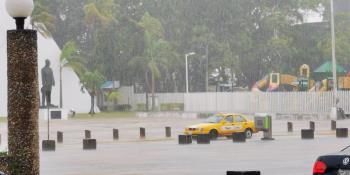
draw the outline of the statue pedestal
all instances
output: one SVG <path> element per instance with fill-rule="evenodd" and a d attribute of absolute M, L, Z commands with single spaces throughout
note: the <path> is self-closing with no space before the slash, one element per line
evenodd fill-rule
<path fill-rule="evenodd" d="M 56 108 L 54 108 L 50 109 L 52 108 L 49 109 L 50 113 L 50 119 L 53 120 L 68 120 L 68 111 L 64 109 Z M 42 120 L 47 120 L 48 118 L 48 109 L 44 108 L 43 108 L 39 110 L 39 119 Z"/>

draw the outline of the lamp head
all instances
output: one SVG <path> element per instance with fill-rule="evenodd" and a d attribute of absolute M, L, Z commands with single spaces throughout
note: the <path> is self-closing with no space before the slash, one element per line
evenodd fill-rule
<path fill-rule="evenodd" d="M 16 20 L 17 29 L 24 29 L 24 20 L 29 16 L 32 14 L 34 8 L 34 4 L 33 0 L 6 0 L 5 4 L 8 14 Z"/>
<path fill-rule="evenodd" d="M 190 56 L 197 54 L 195 52 L 191 52 L 185 55 Z"/>

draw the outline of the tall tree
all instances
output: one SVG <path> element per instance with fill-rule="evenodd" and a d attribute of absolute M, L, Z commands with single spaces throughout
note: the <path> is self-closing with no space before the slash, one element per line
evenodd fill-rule
<path fill-rule="evenodd" d="M 100 89 L 101 85 L 103 84 L 105 80 L 103 75 L 96 70 L 92 72 L 89 71 L 85 72 L 83 76 L 81 77 L 82 91 L 84 92 L 85 88 L 87 90 L 91 98 L 91 106 L 89 114 L 94 115 L 95 113 L 95 98 Z"/>

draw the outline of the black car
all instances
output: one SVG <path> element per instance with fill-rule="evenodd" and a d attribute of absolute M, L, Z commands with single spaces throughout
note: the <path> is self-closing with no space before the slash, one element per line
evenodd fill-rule
<path fill-rule="evenodd" d="M 321 156 L 318 158 L 314 165 L 313 171 L 313 175 L 350 175 L 350 146 L 337 153 Z"/>

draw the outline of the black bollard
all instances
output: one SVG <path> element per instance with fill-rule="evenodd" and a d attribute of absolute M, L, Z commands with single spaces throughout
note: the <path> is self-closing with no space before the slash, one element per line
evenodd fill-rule
<path fill-rule="evenodd" d="M 97 143 L 96 139 L 84 139 L 83 142 L 83 150 L 96 150 L 97 148 Z"/>
<path fill-rule="evenodd" d="M 179 144 L 191 144 L 192 142 L 192 136 L 190 135 L 180 135 L 178 136 L 179 142 Z"/>
<path fill-rule="evenodd" d="M 55 151 L 56 146 L 55 145 L 55 140 L 43 140 L 42 143 L 42 150 L 45 151 Z"/>
<path fill-rule="evenodd" d="M 287 124 L 288 132 L 293 132 L 293 123 L 292 122 L 288 122 Z"/>
<path fill-rule="evenodd" d="M 208 134 L 199 134 L 197 137 L 197 144 L 210 144 L 210 135 Z"/>
<path fill-rule="evenodd" d="M 331 122 L 331 129 L 332 131 L 336 130 L 336 122 L 337 121 L 333 120 Z"/>
<path fill-rule="evenodd" d="M 57 143 L 63 143 L 63 132 L 59 131 L 57 131 Z"/>
<path fill-rule="evenodd" d="M 243 132 L 236 132 L 238 133 L 233 133 L 232 136 L 233 142 L 246 142 L 246 134 Z"/>
<path fill-rule="evenodd" d="M 117 129 L 113 129 L 113 138 L 114 140 L 118 140 L 119 138 L 119 130 Z"/>
<path fill-rule="evenodd" d="M 146 137 L 146 132 L 145 128 L 142 128 L 141 126 L 140 131 L 140 138 L 143 139 Z"/>
<path fill-rule="evenodd" d="M 301 131 L 301 135 L 302 139 L 314 139 L 314 130 L 310 129 L 304 129 L 302 130 Z"/>
<path fill-rule="evenodd" d="M 85 130 L 85 139 L 91 139 L 91 131 L 89 130 Z"/>
<path fill-rule="evenodd" d="M 227 171 L 227 175 L 261 175 L 260 171 Z"/>
<path fill-rule="evenodd" d="M 347 138 L 348 136 L 348 128 L 337 128 L 336 131 L 336 137 L 339 138 Z"/>
<path fill-rule="evenodd" d="M 170 138 L 171 136 L 171 127 L 165 127 L 166 137 Z"/>
<path fill-rule="evenodd" d="M 311 121 L 310 122 L 310 128 L 311 130 L 315 130 L 315 122 Z"/>

